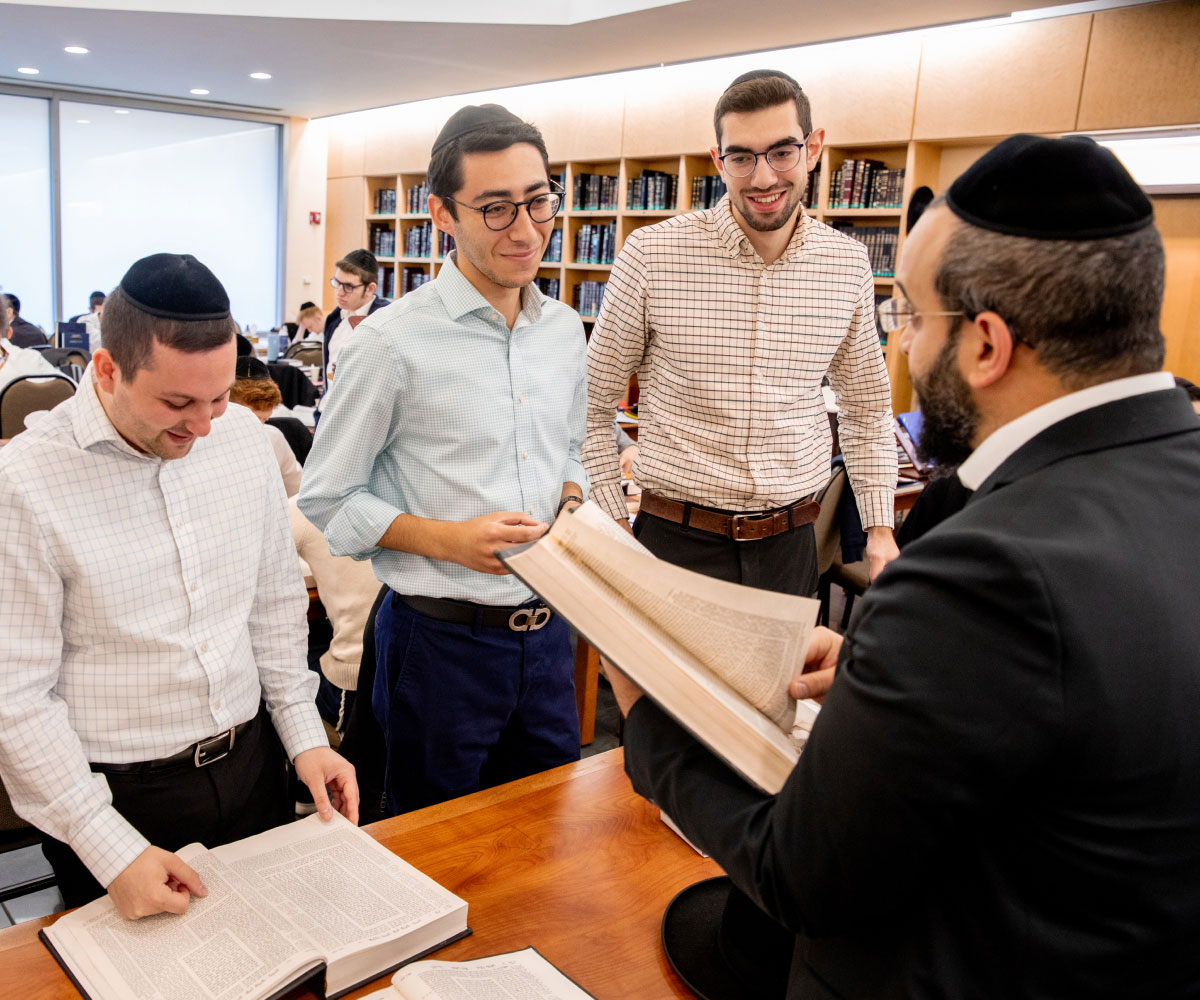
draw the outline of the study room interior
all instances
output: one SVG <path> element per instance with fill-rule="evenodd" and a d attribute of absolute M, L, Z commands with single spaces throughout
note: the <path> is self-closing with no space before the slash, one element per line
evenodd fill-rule
<path fill-rule="evenodd" d="M 75 394 L 103 337 L 103 316 L 88 320 L 92 293 L 110 294 L 134 260 L 159 251 L 196 255 L 224 284 L 243 343 L 237 376 L 268 385 L 258 409 L 295 495 L 332 373 L 322 323 L 339 308 L 338 263 L 360 248 L 374 259 L 376 295 L 399 303 L 442 273 L 456 246 L 430 209 L 430 150 L 448 118 L 462 106 L 497 103 L 541 129 L 561 203 L 534 282 L 542 294 L 575 312 L 590 338 L 621 248 L 638 229 L 717 206 L 726 190 L 713 155 L 713 106 L 735 76 L 765 66 L 792 75 L 807 95 L 825 141 L 803 197 L 805 214 L 866 245 L 877 306 L 897 294 L 896 266 L 914 222 L 913 194 L 939 195 L 984 154 L 1013 133 L 1089 136 L 1115 153 L 1150 199 L 1167 260 L 1161 319 L 1168 373 L 1200 384 L 1200 3 L 1189 0 L 1095 0 L 1049 6 L 1039 0 L 926 0 L 905 4 L 690 0 L 594 0 L 500 6 L 469 0 L 442 9 L 364 0 L 350 9 L 305 2 L 57 3 L 0 3 L 0 294 L 18 297 L 11 332 L 30 324 L 44 335 L 40 367 L 9 385 L 0 362 L 0 441 L 16 439 L 40 412 Z M 621 720 L 596 647 L 572 635 L 581 761 L 366 826 L 373 839 L 467 903 L 468 932 L 429 957 L 463 962 L 532 948 L 593 997 L 692 997 L 659 946 L 661 917 L 674 894 L 721 868 L 665 825 L 657 809 L 632 791 L 621 761 Z M 0 806 L 0 995 L 69 998 L 80 992 L 38 936 L 64 908 L 35 829 L 13 811 L 6 794 Z M 841 546 L 846 474 L 833 474 L 817 522 L 820 619 L 842 632 L 870 583 L 863 556 Z M 362 699 L 362 626 L 379 584 L 360 561 L 356 603 L 321 587 L 321 564 L 298 551 L 309 595 L 310 663 L 339 648 L 339 616 L 357 614 L 349 689 Z M 893 417 L 910 419 L 919 408 L 899 334 L 878 330 Z M 928 481 L 902 419 L 897 421 L 897 519 L 901 522 Z M 635 375 L 611 416 L 636 447 L 639 389 Z M 389 982 L 381 972 L 345 995 L 364 998 Z M 313 979 L 296 983 L 290 997 L 322 995 Z M 627 475 L 630 511 L 637 512 L 637 489 Z M 835 440 L 838 406 L 826 391 Z"/>

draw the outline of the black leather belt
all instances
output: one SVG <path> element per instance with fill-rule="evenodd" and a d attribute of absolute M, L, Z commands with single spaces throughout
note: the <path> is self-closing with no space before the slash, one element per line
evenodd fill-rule
<path fill-rule="evenodd" d="M 421 615 L 445 622 L 494 628 L 506 628 L 512 631 L 537 631 L 544 627 L 553 617 L 553 611 L 544 605 L 538 604 L 528 606 L 506 607 L 484 605 L 451 599 L 395 594 L 396 598 Z"/>
<path fill-rule="evenodd" d="M 190 765 L 199 768 L 229 756 L 233 751 L 239 738 L 243 737 L 257 721 L 257 716 L 217 735 L 201 741 L 184 750 L 170 756 L 151 761 L 126 763 L 113 763 L 93 762 L 90 766 L 92 771 L 111 774 L 145 773 Z"/>

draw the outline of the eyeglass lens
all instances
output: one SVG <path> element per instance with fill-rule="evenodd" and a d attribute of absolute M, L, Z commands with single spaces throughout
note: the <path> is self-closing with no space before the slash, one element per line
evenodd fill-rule
<path fill-rule="evenodd" d="M 802 147 L 798 145 L 789 145 L 771 149 L 764 154 L 756 154 L 747 152 L 727 153 L 723 160 L 727 171 L 735 176 L 748 176 L 754 172 L 759 156 L 764 156 L 771 169 L 777 172 L 786 172 L 796 168 L 801 158 Z"/>
<path fill-rule="evenodd" d="M 488 227 L 494 230 L 503 230 L 514 222 L 518 209 L 518 204 L 507 201 L 502 201 L 487 205 L 483 210 L 484 221 Z M 527 207 L 531 220 L 538 223 L 549 221 L 557 214 L 562 197 L 556 193 L 547 193 L 535 197 L 524 203 Z"/>

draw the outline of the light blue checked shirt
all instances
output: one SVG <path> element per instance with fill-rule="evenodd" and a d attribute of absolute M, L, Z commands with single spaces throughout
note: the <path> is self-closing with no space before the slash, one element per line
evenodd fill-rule
<path fill-rule="evenodd" d="M 400 513 L 456 523 L 496 511 L 522 511 L 547 524 L 555 517 L 564 481 L 588 484 L 580 459 L 586 420 L 585 340 L 580 319 L 572 309 L 529 286 L 523 291 L 522 310 L 513 330 L 457 268 L 453 255 L 431 281 L 364 320 L 343 347 L 303 476 L 298 506 L 325 534 L 333 554 L 371 559 L 376 577 L 401 594 L 469 600 L 490 605 L 511 606 L 527 602 L 531 592 L 514 577 L 483 574 L 457 564 L 378 547 L 379 540 Z"/>

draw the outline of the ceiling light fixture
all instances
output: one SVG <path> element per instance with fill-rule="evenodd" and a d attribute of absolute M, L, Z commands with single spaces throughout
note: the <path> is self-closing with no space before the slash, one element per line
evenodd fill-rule
<path fill-rule="evenodd" d="M 76 55 L 88 54 L 89 50 L 85 47 L 73 45 L 69 45 L 64 48 L 65 53 Z"/>
<path fill-rule="evenodd" d="M 29 75 L 36 75 L 40 73 L 38 69 L 31 67 L 19 67 L 17 70 L 18 73 Z"/>
<path fill-rule="evenodd" d="M 201 96 L 209 95 L 210 91 L 209 90 L 201 88 L 194 88 L 189 91 L 192 95 Z"/>
<path fill-rule="evenodd" d="M 130 110 L 118 108 L 119 109 L 114 109 L 114 113 L 120 115 L 127 115 L 131 113 Z"/>
<path fill-rule="evenodd" d="M 90 120 L 82 119 L 76 121 L 76 123 L 82 125 L 87 125 L 91 124 Z"/>
<path fill-rule="evenodd" d="M 271 79 L 271 74 L 264 72 L 254 72 L 249 74 L 252 79 L 261 80 L 266 80 Z"/>

